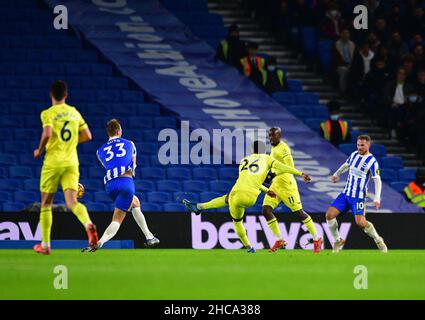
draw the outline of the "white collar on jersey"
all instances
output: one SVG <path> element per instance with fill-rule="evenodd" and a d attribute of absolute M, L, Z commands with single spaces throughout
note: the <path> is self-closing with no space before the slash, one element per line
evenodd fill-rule
<path fill-rule="evenodd" d="M 114 137 L 110 137 L 109 140 L 117 139 L 121 137 L 118 136 L 112 136 Z"/>

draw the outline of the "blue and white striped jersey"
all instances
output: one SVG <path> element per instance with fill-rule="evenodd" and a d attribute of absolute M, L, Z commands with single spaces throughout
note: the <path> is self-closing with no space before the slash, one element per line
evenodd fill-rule
<path fill-rule="evenodd" d="M 97 156 L 99 160 L 103 166 L 106 170 L 106 174 L 104 178 L 104 184 L 113 179 L 117 178 L 122 175 L 126 172 L 131 171 L 134 177 L 135 173 L 136 163 L 133 162 L 133 157 L 137 155 L 137 153 L 135 145 L 132 141 L 117 137 L 113 137 L 109 139 L 110 140 L 97 150 Z"/>
<path fill-rule="evenodd" d="M 379 169 L 379 165 L 376 159 L 372 154 L 368 154 L 363 156 L 358 153 L 358 151 L 354 151 L 349 157 L 346 162 L 349 166 L 349 172 L 346 184 L 343 193 L 350 197 L 362 199 L 366 197 L 368 183 L 371 177 L 373 178 L 380 175 Z"/>

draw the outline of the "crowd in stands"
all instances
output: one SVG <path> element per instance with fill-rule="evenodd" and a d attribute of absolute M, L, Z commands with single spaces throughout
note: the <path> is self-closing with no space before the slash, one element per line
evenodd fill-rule
<path fill-rule="evenodd" d="M 410 151 L 418 153 L 425 160 L 425 49 L 425 0 L 390 0 L 386 1 L 368 0 L 268 0 L 261 1 L 248 0 L 241 0 L 245 13 L 256 18 L 272 31 L 283 41 L 296 48 L 303 48 L 302 39 L 307 37 L 305 32 L 312 29 L 318 33 L 318 45 L 330 43 L 330 64 L 329 69 L 323 67 L 343 95 L 357 103 L 378 123 L 387 127 L 389 138 L 397 138 L 404 142 Z M 356 16 L 353 12 L 355 5 L 364 5 L 368 10 L 368 30 L 358 30 L 354 28 L 353 21 Z M 304 42 L 304 52 L 307 47 Z M 310 46 L 317 45 L 310 42 Z"/>

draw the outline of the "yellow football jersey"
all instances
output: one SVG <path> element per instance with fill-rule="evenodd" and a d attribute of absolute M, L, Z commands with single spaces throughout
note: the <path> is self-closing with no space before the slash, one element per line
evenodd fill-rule
<path fill-rule="evenodd" d="M 292 156 L 291 151 L 289 147 L 285 142 L 281 141 L 280 142 L 277 146 L 273 146 L 271 150 L 271 157 L 288 166 L 293 167 L 294 167 L 294 162 Z M 284 173 L 274 178 L 278 181 L 288 181 L 292 179 L 293 179 L 293 175 L 289 173 Z M 276 173 L 275 170 L 271 170 L 275 173 Z"/>
<path fill-rule="evenodd" d="M 274 159 L 270 156 L 266 154 L 253 154 L 242 159 L 239 166 L 239 175 L 237 180 L 232 190 L 251 190 L 259 193 L 262 188 L 262 184 L 264 181 L 270 169 L 274 169 L 277 174 L 280 174 L 284 172 L 288 172 L 294 174 L 301 175 L 301 172 L 296 169 L 292 167 L 287 166 Z"/>
<path fill-rule="evenodd" d="M 46 146 L 46 151 L 43 166 L 49 166 L 58 167 L 79 166 L 77 148 L 79 137 L 79 132 L 88 127 L 81 115 L 76 108 L 65 104 L 61 104 L 59 105 L 55 105 L 41 112 L 41 120 L 43 128 L 50 125 L 53 128 L 51 136 Z"/>

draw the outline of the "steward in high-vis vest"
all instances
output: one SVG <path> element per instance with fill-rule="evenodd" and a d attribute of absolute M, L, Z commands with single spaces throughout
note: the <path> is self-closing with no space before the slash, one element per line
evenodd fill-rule
<path fill-rule="evenodd" d="M 276 58 L 274 57 L 270 57 L 268 61 L 267 67 L 266 84 L 265 88 L 267 92 L 271 95 L 272 93 L 277 92 L 288 91 L 288 87 L 286 75 L 284 71 L 280 68 L 277 67 L 276 62 Z"/>
<path fill-rule="evenodd" d="M 227 38 L 222 40 L 218 46 L 216 52 L 216 57 L 222 61 L 239 69 L 240 63 L 240 59 L 246 55 L 246 49 L 245 42 L 239 39 L 239 31 L 238 26 L 235 24 L 229 27 L 229 32 Z"/>
<path fill-rule="evenodd" d="M 334 101 L 329 101 L 328 107 L 330 112 L 330 116 L 327 120 L 323 121 L 320 125 L 321 133 L 322 137 L 332 143 L 333 145 L 338 146 L 339 144 L 349 142 L 351 139 L 348 122 L 340 118 L 339 112 L 340 106 L 338 102 Z"/>
<path fill-rule="evenodd" d="M 248 45 L 248 55 L 240 59 L 240 67 L 243 74 L 254 82 L 257 86 L 261 88 L 265 88 L 267 77 L 266 63 L 265 59 L 257 55 L 258 49 L 258 44 L 251 42 Z"/>
<path fill-rule="evenodd" d="M 404 193 L 407 200 L 412 203 L 424 209 L 425 211 L 425 168 L 418 168 L 416 174 L 416 180 L 408 184 L 404 189 Z"/>

